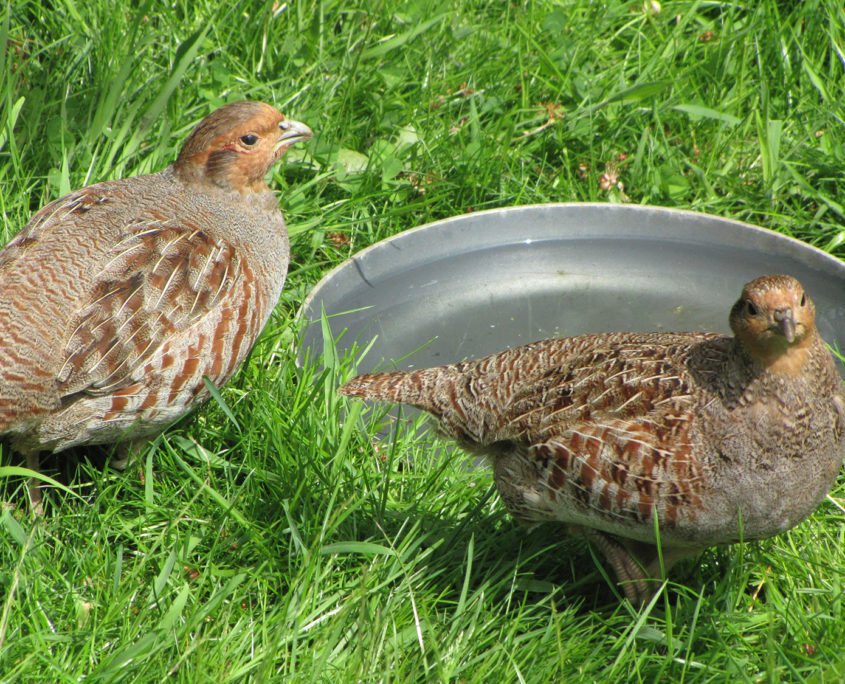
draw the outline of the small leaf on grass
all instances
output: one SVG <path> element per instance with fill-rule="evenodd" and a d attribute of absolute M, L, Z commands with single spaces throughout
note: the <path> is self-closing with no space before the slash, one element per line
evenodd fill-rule
<path fill-rule="evenodd" d="M 368 156 L 351 149 L 341 148 L 337 153 L 335 161 L 335 171 L 337 172 L 338 165 L 342 166 L 343 172 L 343 179 L 339 175 L 337 180 L 343 180 L 347 174 L 359 174 L 365 172 L 369 166 L 370 161 Z"/>
<path fill-rule="evenodd" d="M 478 110 L 475 103 L 475 98 L 471 98 L 469 102 L 470 110 L 469 118 L 471 138 L 471 143 L 480 144 L 481 134 L 481 129 Z"/>
<path fill-rule="evenodd" d="M 326 368 L 332 370 L 336 368 L 338 363 L 337 353 L 334 340 L 328 318 L 328 316 L 321 302 L 321 328 L 323 344 L 323 363 Z"/>
<path fill-rule="evenodd" d="M 77 629 L 81 630 L 85 628 L 89 622 L 92 605 L 92 603 L 78 599 L 76 600 L 77 618 Z"/>
<path fill-rule="evenodd" d="M 718 120 L 731 126 L 741 123 L 741 119 L 731 115 L 720 112 L 704 106 L 688 104 L 682 104 L 671 107 L 673 109 L 688 114 L 692 120 L 696 120 L 703 118 Z"/>
<path fill-rule="evenodd" d="M 647 625 L 643 625 L 636 631 L 636 639 L 655 642 L 666 646 L 666 637 L 664 633 L 654 627 Z"/>
<path fill-rule="evenodd" d="M 122 572 L 124 548 L 122 544 L 117 547 L 115 566 L 113 578 L 112 589 L 114 594 L 117 594 L 120 584 L 120 580 Z"/>
<path fill-rule="evenodd" d="M 19 545 L 24 546 L 27 540 L 27 536 L 21 525 L 9 513 L 8 509 L 4 508 L 2 512 L 2 520 L 5 526 L 14 539 Z"/>
<path fill-rule="evenodd" d="M 229 466 L 229 462 L 214 453 L 210 452 L 201 445 L 192 440 L 180 435 L 172 435 L 169 440 L 178 445 L 186 455 L 190 456 L 213 467 L 221 468 L 225 468 Z"/>
<path fill-rule="evenodd" d="M 308 556 L 308 550 L 304 543 L 298 530 L 298 526 L 293 518 L 290 511 L 289 502 L 285 499 L 282 503 L 282 506 L 285 513 L 288 524 L 288 530 L 294 545 L 303 556 Z"/>
<path fill-rule="evenodd" d="M 321 214 L 320 216 L 307 220 L 303 221 L 292 226 L 288 225 L 288 232 L 290 239 L 300 234 L 310 230 L 324 223 L 325 219 Z"/>
<path fill-rule="evenodd" d="M 154 592 L 156 599 L 160 596 L 175 565 L 177 557 L 175 551 L 171 551 L 160 572 L 154 584 Z"/>
<path fill-rule="evenodd" d="M 396 177 L 402 170 L 402 162 L 394 156 L 390 156 L 385 158 L 382 164 L 382 181 L 388 181 Z"/>
<path fill-rule="evenodd" d="M 324 555 L 341 554 L 385 555 L 388 556 L 397 556 L 394 550 L 375 543 L 367 542 L 353 542 L 339 542 L 321 546 L 320 553 Z"/>
<path fill-rule="evenodd" d="M 162 630 L 170 630 L 177 622 L 180 618 L 188 599 L 190 595 L 190 589 L 188 584 L 185 584 L 158 625 L 158 628 Z"/>
<path fill-rule="evenodd" d="M 472 533 L 467 548 L 464 580 L 462 585 L 458 603 L 455 612 L 455 617 L 462 615 L 465 609 L 467 596 L 472 572 L 474 553 L 474 533 Z"/>
<path fill-rule="evenodd" d="M 666 163 L 657 169 L 659 175 L 661 190 L 673 198 L 678 198 L 685 194 L 690 188 L 690 182 L 688 178 Z"/>
<path fill-rule="evenodd" d="M 756 116 L 757 130 L 761 153 L 761 159 L 764 181 L 767 186 L 774 180 L 774 174 L 780 163 L 779 151 L 781 142 L 783 121 L 774 119 L 764 121 L 757 111 Z"/>
<path fill-rule="evenodd" d="M 830 240 L 824 247 L 824 251 L 830 252 L 841 245 L 845 242 L 845 232 L 840 231 L 834 236 Z"/>
<path fill-rule="evenodd" d="M 823 81 L 819 75 L 809 66 L 808 62 L 805 58 L 802 62 L 802 65 L 810 80 L 815 87 L 819 92 L 823 100 L 826 102 L 831 101 Z"/>
<path fill-rule="evenodd" d="M 154 488 L 153 465 L 153 453 L 151 452 L 147 455 L 144 474 L 145 475 L 144 484 L 144 496 L 145 506 L 148 508 L 152 507 L 154 502 Z"/>
<path fill-rule="evenodd" d="M 195 535 L 189 535 L 185 543 L 183 554 L 187 556 L 193 552 L 193 551 L 202 540 L 202 538 Z"/>
<path fill-rule="evenodd" d="M 344 420 L 341 435 L 340 443 L 336 452 L 338 456 L 343 457 L 350 440 L 353 429 L 356 426 L 364 405 L 363 402 L 357 401 L 352 403 Z"/>
<path fill-rule="evenodd" d="M 20 97 L 10 109 L 6 117 L 3 130 L 0 130 L 0 150 L 3 149 L 13 130 L 20 113 L 22 107 L 25 101 L 25 97 Z"/>
<path fill-rule="evenodd" d="M 344 181 L 347 175 L 346 169 L 344 165 L 338 160 L 334 162 L 333 168 L 334 172 L 336 181 Z"/>
<path fill-rule="evenodd" d="M 375 46 L 362 51 L 361 57 L 367 59 L 385 54 L 401 47 L 414 38 L 445 18 L 451 15 L 451 12 L 441 14 L 401 34 L 389 38 Z"/>
<path fill-rule="evenodd" d="M 101 671 L 92 674 L 91 680 L 100 679 L 106 681 L 114 681 L 115 676 L 130 662 L 143 660 L 153 652 L 155 643 L 159 635 L 158 632 L 151 631 L 147 633 L 139 639 L 125 648 L 119 651 L 112 657 Z"/>
<path fill-rule="evenodd" d="M 605 104 L 618 101 L 627 102 L 634 102 L 642 100 L 657 94 L 671 86 L 673 82 L 669 80 L 659 80 L 635 85 L 613 94 L 606 99 Z"/>
<path fill-rule="evenodd" d="M 571 23 L 569 16 L 560 9 L 556 9 L 548 13 L 543 19 L 540 24 L 541 28 L 546 32 L 552 35 L 555 41 L 561 41 L 561 34 L 565 34 Z"/>
<path fill-rule="evenodd" d="M 419 141 L 419 137 L 413 125 L 409 124 L 408 125 L 401 127 L 396 141 L 396 148 L 398 149 L 417 144 Z"/>

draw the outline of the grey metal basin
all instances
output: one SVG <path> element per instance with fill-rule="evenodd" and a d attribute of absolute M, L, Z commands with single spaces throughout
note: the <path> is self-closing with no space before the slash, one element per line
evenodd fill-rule
<path fill-rule="evenodd" d="M 745 282 L 765 273 L 788 273 L 798 278 L 816 303 L 818 327 L 825 340 L 836 346 L 845 345 L 845 265 L 834 257 L 798 241 L 759 227 L 704 214 L 655 207 L 602 204 L 547 204 L 498 209 L 453 217 L 404 232 L 365 249 L 327 274 L 306 299 L 301 313 L 310 321 L 302 347 L 314 358 L 322 352 L 321 309 L 327 312 L 334 338 L 344 333 L 337 346 L 340 353 L 375 343 L 358 365 L 358 372 L 389 368 L 410 369 L 466 360 L 543 338 L 607 331 L 686 330 L 728 332 L 727 314 Z"/>

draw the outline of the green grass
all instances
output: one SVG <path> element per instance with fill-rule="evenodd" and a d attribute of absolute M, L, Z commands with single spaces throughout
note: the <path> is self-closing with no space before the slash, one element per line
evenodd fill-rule
<path fill-rule="evenodd" d="M 809 521 L 771 541 L 710 550 L 672 571 L 669 590 L 643 612 L 626 605 L 585 543 L 547 525 L 527 534 L 506 516 L 487 472 L 466 470 L 462 457 L 429 458 L 437 443 L 401 430 L 389 444 L 371 441 L 380 417 L 334 395 L 347 366 L 293 363 L 301 325 L 294 317 L 307 292 L 327 270 L 363 247 L 415 225 L 471 210 L 549 201 L 625 201 L 689 208 L 764 225 L 843 256 L 845 13 L 834 0 L 754 3 L 666 2 L 656 15 L 637 2 L 480 1 L 221 3 L 204 0 L 136 3 L 6 0 L 0 20 L 0 208 L 5 242 L 47 201 L 86 183 L 156 170 L 171 162 L 190 128 L 215 106 L 242 97 L 267 100 L 315 129 L 315 140 L 272 174 L 293 237 L 293 263 L 282 299 L 248 364 L 221 393 L 235 420 L 214 401 L 164 434 L 124 474 L 103 468 L 108 449 L 78 450 L 44 461 L 44 469 L 83 498 L 51 489 L 47 517 L 34 523 L 27 513 L 21 476 L 0 477 L 0 682 L 143 681 L 221 682 L 268 681 L 841 681 L 845 676 L 845 478 Z M 4 449 L 3 466 L 20 463 Z"/>

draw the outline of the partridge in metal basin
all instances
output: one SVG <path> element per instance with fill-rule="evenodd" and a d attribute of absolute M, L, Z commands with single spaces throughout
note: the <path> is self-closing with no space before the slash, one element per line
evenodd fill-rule
<path fill-rule="evenodd" d="M 264 103 L 241 101 L 221 107 L 203 119 L 187 139 L 175 163 L 159 173 L 90 185 L 44 206 L 0 253 L 0 430 L 37 470 L 39 451 L 60 451 L 71 446 L 143 439 L 160 431 L 208 397 L 204 375 L 219 387 L 233 375 L 252 346 L 279 298 L 290 258 L 287 230 L 276 199 L 263 178 L 293 143 L 311 138 L 311 130 Z M 41 500 L 37 489 L 30 489 L 34 501 Z"/>
<path fill-rule="evenodd" d="M 413 405 L 436 416 L 441 431 L 464 448 L 489 459 L 500 496 L 513 516 L 523 522 L 560 521 L 587 535 L 608 560 L 629 600 L 639 603 L 649 597 L 654 586 L 649 580 L 659 574 L 655 516 L 665 567 L 708 546 L 769 537 L 795 526 L 812 512 L 831 487 L 842 464 L 845 390 L 830 352 L 816 331 L 814 306 L 796 278 L 774 274 L 748 282 L 729 314 L 733 336 L 698 333 L 610 333 L 549 340 L 518 347 L 478 360 L 410 372 L 394 372 L 357 376 L 338 390 L 341 394 Z"/>

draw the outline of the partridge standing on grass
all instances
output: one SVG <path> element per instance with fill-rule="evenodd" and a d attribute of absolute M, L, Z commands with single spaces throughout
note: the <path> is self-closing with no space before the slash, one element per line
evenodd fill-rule
<path fill-rule="evenodd" d="M 843 422 L 845 418 L 845 389 L 827 347 L 815 329 L 813 304 L 796 279 L 775 274 L 748 282 L 729 315 L 734 337 L 699 333 L 606 333 L 537 342 L 474 361 L 404 373 L 394 372 L 358 376 L 339 389 L 342 394 L 408 404 L 435 415 L 443 432 L 467 450 L 486 456 L 492 463 L 496 486 L 508 510 L 522 522 L 561 521 L 588 535 L 613 568 L 626 596 L 633 602 L 645 601 L 652 593 L 647 580 L 660 574 L 655 529 L 656 516 L 665 569 L 679 558 L 709 546 L 768 537 L 787 530 L 806 518 L 829 491 L 843 461 Z"/>
<path fill-rule="evenodd" d="M 42 208 L 0 254 L 0 433 L 10 437 L 12 447 L 26 456 L 29 468 L 37 469 L 39 453 L 81 445 L 141 440 L 162 430 L 208 397 L 204 375 L 219 387 L 231 377 L 246 356 L 279 298 L 289 263 L 288 233 L 276 199 L 263 178 L 291 145 L 313 136 L 307 125 L 289 120 L 267 103 L 241 101 L 221 107 L 203 119 L 187 139 L 175 163 L 158 173 L 96 184 L 71 193 Z M 39 490 L 30 483 L 32 503 L 40 502 Z"/>

